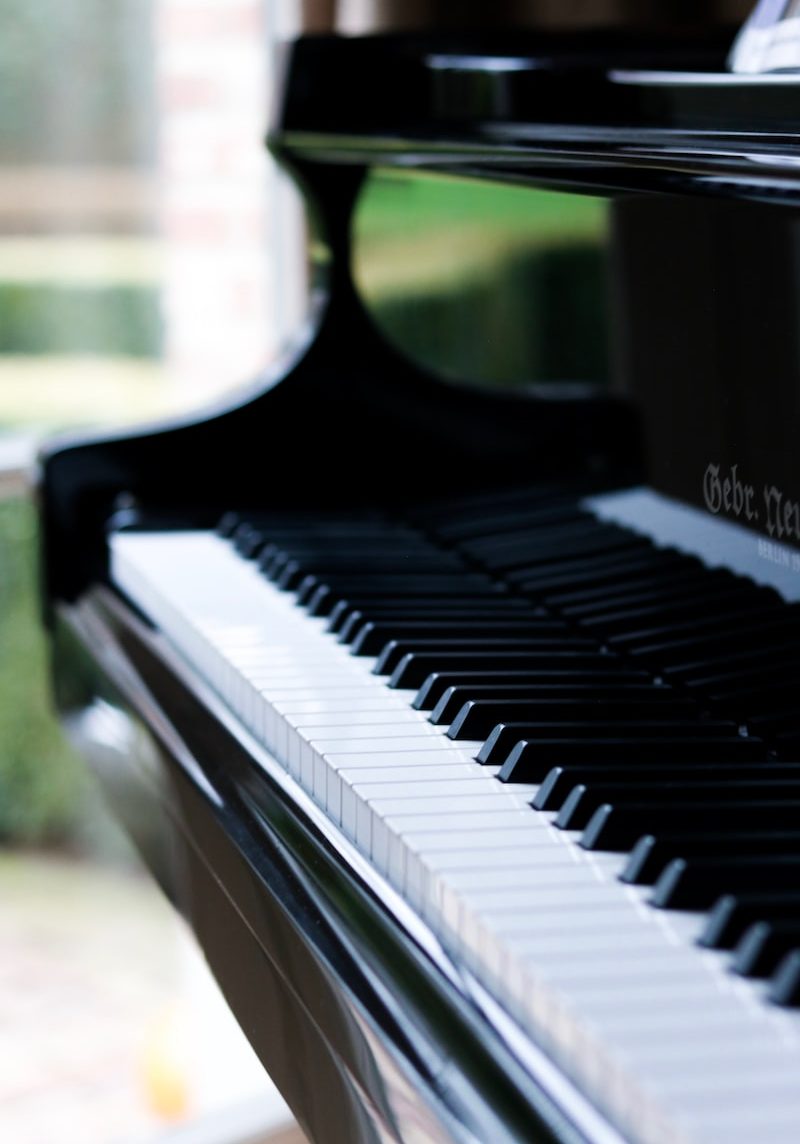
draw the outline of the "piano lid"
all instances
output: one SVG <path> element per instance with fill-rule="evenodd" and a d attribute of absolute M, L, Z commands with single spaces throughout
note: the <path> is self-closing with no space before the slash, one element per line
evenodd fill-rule
<path fill-rule="evenodd" d="M 676 191 L 742 198 L 797 201 L 797 125 L 800 114 L 800 77 L 790 74 L 741 75 L 730 71 L 726 62 L 735 31 L 713 28 L 700 38 L 626 30 L 561 33 L 552 30 L 507 32 L 399 34 L 352 38 L 330 35 L 303 37 L 288 47 L 286 79 L 269 143 L 283 159 L 306 158 L 317 162 L 435 167 L 560 186 L 587 186 L 595 189 Z"/>

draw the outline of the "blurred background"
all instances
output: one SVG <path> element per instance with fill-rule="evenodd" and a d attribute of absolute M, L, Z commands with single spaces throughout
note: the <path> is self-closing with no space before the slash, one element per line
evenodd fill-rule
<path fill-rule="evenodd" d="M 0 512 L 0 1133 L 15 1144 L 146 1144 L 238 1144 L 290 1140 L 289 1116 L 226 1010 L 189 936 L 138 865 L 51 715 L 36 598 L 36 525 L 26 478 L 39 440 L 52 434 L 131 423 L 202 407 L 252 379 L 303 333 L 325 255 L 292 188 L 262 147 L 281 42 L 302 16 L 328 28 L 333 4 L 240 0 L 0 0 Z M 592 199 L 377 172 L 365 188 L 356 222 L 354 270 L 363 295 L 385 336 L 444 379 L 513 384 L 607 382 L 605 203 Z M 365 5 L 340 5 L 357 31 Z M 584 288 L 567 292 L 577 262 Z"/>
<path fill-rule="evenodd" d="M 187 934 L 114 827 L 81 764 L 70 752 L 51 714 L 36 600 L 35 521 L 24 478 L 39 438 L 58 432 L 134 422 L 198 406 L 255 375 L 272 358 L 302 307 L 304 237 L 297 204 L 262 149 L 279 20 L 293 15 L 261 0 L 0 0 L 0 457 L 0 1135 L 16 1144 L 104 1144 L 153 1141 L 230 1142 L 285 1140 L 290 1116 L 252 1055 Z"/>

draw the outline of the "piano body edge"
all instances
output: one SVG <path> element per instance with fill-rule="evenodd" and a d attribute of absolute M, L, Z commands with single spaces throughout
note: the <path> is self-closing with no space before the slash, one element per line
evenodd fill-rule
<path fill-rule="evenodd" d="M 597 1138 L 598 1115 L 562 1075 L 554 1088 L 552 1065 L 536 1074 L 536 1057 L 520 1061 L 501 1030 L 470 994 L 466 981 L 418 918 L 416 938 L 393 891 L 358 859 L 347 841 L 211 694 L 189 666 L 167 650 L 158 635 L 115 594 L 101 586 L 86 593 L 78 604 L 58 607 L 52 642 L 61 713 L 68 735 L 87 760 L 110 805 L 168 898 L 189 922 L 239 1024 L 311 1139 L 379 1141 L 424 1130 L 430 1139 L 529 1140 L 575 1144 Z M 618 1139 L 605 1124 L 602 1138 Z"/>

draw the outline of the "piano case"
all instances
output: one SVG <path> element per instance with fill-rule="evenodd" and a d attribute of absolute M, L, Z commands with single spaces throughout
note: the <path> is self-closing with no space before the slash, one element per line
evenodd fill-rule
<path fill-rule="evenodd" d="M 231 508 L 305 519 L 379 510 L 400 520 L 431 504 L 490 504 L 509 489 L 556 490 L 621 526 L 649 530 L 654 543 L 761 582 L 792 632 L 791 590 L 770 572 L 792 559 L 791 489 L 799 490 L 796 442 L 796 205 L 800 199 L 796 142 L 800 89 L 793 76 L 736 77 L 725 72 L 723 44 L 648 44 L 639 39 L 516 36 L 513 42 L 389 35 L 363 38 L 307 37 L 292 44 L 270 148 L 301 185 L 319 218 L 330 251 L 329 289 L 312 337 L 291 363 L 212 416 L 107 436 L 57 442 L 42 451 L 40 475 L 43 599 L 58 710 L 162 889 L 188 920 L 242 1028 L 311 1139 L 318 1141 L 640 1141 L 799 1138 L 800 1110 L 782 1106 L 783 1090 L 767 1091 L 728 1134 L 708 1114 L 700 1083 L 688 1118 L 661 1092 L 625 1088 L 630 1061 L 619 1061 L 618 1085 L 597 1068 L 591 1040 L 571 1045 L 531 1019 L 394 883 L 288 770 L 115 572 L 113 537 L 212 529 Z M 366 311 L 352 278 L 350 223 L 367 172 L 392 165 L 606 196 L 615 203 L 613 245 L 626 325 L 618 334 L 624 383 L 577 397 L 543 389 L 508 392 L 446 385 L 387 343 Z M 735 552 L 714 561 L 695 538 L 706 526 L 736 529 L 763 558 L 744 567 Z M 781 1019 L 787 1074 L 798 1060 L 795 1012 L 755 991 L 748 1002 Z M 789 704 L 783 747 L 771 746 L 765 766 L 792 763 L 800 712 Z M 764 486 L 775 490 L 773 517 L 745 518 Z M 625 489 L 655 489 L 641 516 Z"/>

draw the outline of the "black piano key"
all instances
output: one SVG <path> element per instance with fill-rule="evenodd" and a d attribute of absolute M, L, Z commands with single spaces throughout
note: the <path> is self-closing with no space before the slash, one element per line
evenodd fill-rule
<path fill-rule="evenodd" d="M 701 658 L 688 657 L 664 667 L 662 674 L 672 682 L 690 688 L 709 688 L 717 683 L 724 685 L 725 681 L 742 673 L 779 670 L 782 664 L 795 666 L 800 664 L 797 641 L 788 638 L 777 643 L 771 640 L 767 648 L 751 647 L 729 651 L 724 654 Z"/>
<path fill-rule="evenodd" d="M 796 732 L 800 726 L 800 709 L 797 704 L 795 691 L 792 707 L 781 710 L 772 710 L 762 713 L 752 714 L 759 709 L 755 704 L 755 700 L 746 703 L 742 701 L 742 710 L 748 712 L 745 720 L 749 731 L 753 734 L 767 738 L 784 739 L 786 732 Z M 788 698 L 785 694 L 776 690 L 773 698 L 777 701 Z M 764 696 L 764 703 L 769 702 L 770 697 Z"/>
<path fill-rule="evenodd" d="M 711 832 L 702 834 L 682 832 L 643 836 L 635 845 L 620 876 L 622 881 L 632 884 L 647 885 L 655 882 L 669 863 L 676 858 L 739 856 L 782 854 L 800 854 L 800 830 L 794 831 L 743 833 L 739 831 L 728 833 Z"/>
<path fill-rule="evenodd" d="M 304 594 L 321 587 L 328 587 L 348 595 L 363 592 L 365 599 L 372 599 L 379 594 L 387 603 L 413 595 L 434 597 L 455 595 L 462 598 L 466 593 L 473 599 L 482 595 L 508 594 L 506 587 L 479 571 L 436 569 L 424 571 L 405 570 L 397 567 L 389 570 L 376 571 L 368 568 L 346 571 L 330 571 L 323 580 L 320 575 L 310 572 L 302 583 L 301 589 Z"/>
<path fill-rule="evenodd" d="M 598 539 L 593 542 L 585 541 L 552 549 L 547 555 L 542 554 L 538 557 L 508 569 L 491 569 L 502 574 L 502 577 L 512 584 L 526 587 L 544 570 L 562 567 L 567 559 L 579 560 L 586 565 L 591 563 L 598 553 L 607 554 L 629 555 L 650 547 L 650 541 L 642 537 L 631 536 L 631 538 L 621 538 L 612 542 L 605 539 Z"/>
<path fill-rule="evenodd" d="M 398 532 L 391 534 L 361 533 L 339 530 L 332 530 L 312 536 L 304 534 L 288 538 L 279 533 L 243 525 L 234 533 L 234 543 L 241 553 L 255 558 L 258 566 L 265 574 L 274 576 L 291 560 L 309 564 L 332 560 L 339 564 L 345 560 L 367 562 L 373 558 L 394 558 L 400 562 L 406 553 L 418 559 L 426 555 L 430 559 L 443 556 L 426 541 L 417 535 Z M 446 556 L 446 566 L 459 567 L 464 565 L 451 553 Z"/>
<path fill-rule="evenodd" d="M 427 574 L 457 574 L 462 566 L 454 556 L 445 559 L 425 548 L 416 550 L 407 546 L 400 550 L 383 550 L 372 545 L 366 548 L 346 548 L 336 551 L 322 550 L 305 555 L 281 550 L 270 552 L 269 547 L 261 551 L 256 564 L 265 577 L 283 586 L 290 579 L 296 581 L 306 575 L 347 574 Z"/>
<path fill-rule="evenodd" d="M 420 639 L 427 643 L 440 639 L 445 647 L 453 638 L 465 641 L 473 637 L 480 641 L 487 639 L 494 641 L 522 639 L 528 637 L 564 637 L 568 632 L 566 624 L 561 620 L 532 617 L 510 619 L 468 619 L 452 621 L 443 620 L 367 622 L 358 630 L 351 644 L 352 653 L 358 655 L 378 655 L 388 643 L 401 640 L 404 644 Z"/>
<path fill-rule="evenodd" d="M 776 661 L 771 658 L 772 648 L 746 652 L 742 655 L 734 655 L 698 665 L 685 665 L 670 669 L 670 673 L 683 685 L 691 689 L 699 688 L 724 694 L 751 688 L 756 689 L 784 679 L 787 670 L 800 674 L 800 652 L 796 645 L 785 656 L 782 648 L 778 649 L 779 657 Z"/>
<path fill-rule="evenodd" d="M 796 731 L 774 734 L 773 739 L 774 745 L 778 753 L 783 757 L 800 754 L 800 732 Z"/>
<path fill-rule="evenodd" d="M 682 622 L 649 623 L 645 621 L 631 626 L 629 630 L 608 639 L 612 646 L 631 651 L 651 645 L 676 643 L 684 647 L 687 640 L 698 644 L 733 635 L 752 637 L 769 630 L 779 621 L 798 623 L 797 613 L 790 611 L 789 605 L 774 604 L 752 608 L 741 604 L 720 609 L 710 609 L 704 619 L 693 618 Z M 733 647 L 739 651 L 748 645 L 742 640 Z"/>
<path fill-rule="evenodd" d="M 309 525 L 289 528 L 283 525 L 274 526 L 248 520 L 248 526 L 261 533 L 267 540 L 296 555 L 354 546 L 363 549 L 370 546 L 400 550 L 405 546 L 432 551 L 440 551 L 419 530 L 394 523 L 368 522 L 360 524 L 333 520 L 328 522 L 320 521 L 314 526 Z"/>
<path fill-rule="evenodd" d="M 677 909 L 704 909 L 710 907 L 721 894 L 741 890 L 756 890 L 763 889 L 793 891 L 800 891 L 800 856 L 789 857 L 703 858 L 675 859 L 664 870 L 655 885 L 650 900 L 652 904 L 660 908 Z"/>
<path fill-rule="evenodd" d="M 795 950 L 790 953 L 781 961 L 772 978 L 768 994 L 769 1000 L 778 1005 L 789 1007 L 797 1007 L 800 1003 L 800 951 Z"/>
<path fill-rule="evenodd" d="M 566 501 L 573 505 L 581 492 L 581 487 L 564 484 L 544 486 L 540 484 L 533 485 L 487 489 L 440 499 L 433 502 L 414 506 L 413 518 L 435 528 L 438 521 L 449 521 L 456 517 L 472 518 L 478 511 L 517 511 L 524 513 L 539 507 Z"/>
<path fill-rule="evenodd" d="M 367 622 L 406 621 L 421 621 L 432 619 L 442 621 L 497 620 L 501 622 L 509 622 L 515 618 L 548 618 L 544 610 L 533 607 L 528 601 L 516 597 L 500 596 L 494 598 L 481 597 L 470 603 L 456 599 L 413 599 L 392 604 L 361 602 L 355 605 L 348 601 L 343 601 L 332 610 L 329 618 L 328 631 L 339 636 L 341 642 L 348 642 L 353 639 L 358 628 Z"/>
<path fill-rule="evenodd" d="M 760 718 L 766 725 L 785 715 L 790 716 L 798 711 L 795 702 L 800 691 L 800 674 L 785 672 L 782 680 L 777 680 L 770 686 L 759 686 L 759 688 L 742 688 L 725 692 L 714 689 L 695 693 L 706 701 L 706 705 L 718 710 L 730 710 L 731 713 L 738 712 L 740 720 L 751 720 L 756 717 Z"/>
<path fill-rule="evenodd" d="M 582 834 L 580 844 L 584 849 L 608 851 L 629 851 L 643 834 L 682 831 L 789 831 L 796 829 L 800 812 L 800 799 L 775 800 L 768 792 L 763 797 L 753 798 L 744 803 L 721 803 L 715 798 L 704 803 L 682 804 L 666 803 L 658 797 L 627 804 L 604 804 L 597 809 Z"/>
<path fill-rule="evenodd" d="M 495 534 L 506 534 L 520 524 L 520 513 L 512 511 L 502 511 L 487 515 L 470 515 L 464 518 L 437 523 L 434 531 L 436 538 L 445 543 L 462 543 L 470 540 L 489 537 Z M 574 502 L 566 499 L 537 509 L 529 509 L 525 512 L 524 521 L 520 527 L 536 525 L 565 524 L 584 520 L 586 515 Z"/>
<path fill-rule="evenodd" d="M 526 570 L 531 573 L 545 565 L 562 561 L 570 557 L 580 557 L 590 559 L 596 552 L 605 555 L 614 552 L 631 552 L 646 546 L 650 542 L 633 534 L 605 529 L 588 530 L 566 530 L 563 535 L 548 537 L 535 535 L 529 538 L 513 538 L 509 543 L 484 547 L 477 551 L 474 545 L 463 546 L 461 550 L 482 566 L 497 574 L 508 576 Z"/>
<path fill-rule="evenodd" d="M 566 591 L 575 590 L 579 587 L 598 587 L 604 584 L 618 586 L 647 570 L 655 570 L 659 575 L 668 574 L 670 567 L 683 567 L 687 558 L 675 552 L 658 552 L 649 546 L 631 551 L 613 552 L 603 556 L 595 556 L 590 562 L 579 556 L 552 563 L 531 573 L 517 582 L 521 590 L 542 597 L 545 601 Z"/>
<path fill-rule="evenodd" d="M 752 924 L 764 920 L 797 919 L 800 915 L 800 892 L 748 892 L 723 895 L 713 904 L 697 943 L 708 948 L 723 950 L 733 948 Z"/>
<path fill-rule="evenodd" d="M 252 529 L 263 537 L 266 545 L 277 554 L 300 560 L 326 558 L 340 559 L 356 557 L 368 560 L 372 557 L 381 558 L 387 556 L 402 558 L 404 554 L 429 557 L 448 565 L 463 567 L 465 563 L 456 552 L 439 548 L 417 533 L 396 531 L 392 533 L 371 531 L 357 532 L 340 530 L 314 535 L 305 535 L 287 539 L 266 530 Z"/>
<path fill-rule="evenodd" d="M 346 532 L 402 532 L 413 531 L 416 536 L 420 535 L 419 530 L 401 522 L 388 520 L 384 514 L 376 509 L 365 509 L 354 511 L 285 510 L 265 511 L 248 509 L 239 511 L 235 514 L 240 522 L 244 521 L 253 526 L 289 538 L 300 536 Z"/>
<path fill-rule="evenodd" d="M 615 720 L 587 719 L 564 725 L 563 734 L 557 734 L 544 722 L 519 722 L 498 724 L 492 731 L 480 753 L 478 761 L 503 766 L 508 763 L 522 770 L 526 764 L 524 756 L 533 754 L 540 740 L 562 739 L 565 744 L 573 742 L 573 750 L 569 753 L 566 746 L 560 751 L 561 758 L 553 760 L 552 765 L 568 762 L 579 762 L 588 757 L 614 759 L 615 744 L 619 744 L 619 762 L 638 757 L 652 760 L 663 759 L 669 751 L 669 743 L 693 741 L 700 747 L 700 757 L 704 757 L 702 744 L 705 739 L 736 738 L 736 724 L 726 720 L 661 720 L 657 718 L 636 720 L 623 718 Z M 639 756 L 630 748 L 625 748 L 625 743 L 636 744 Z M 676 746 L 673 758 L 680 748 Z"/>
<path fill-rule="evenodd" d="M 620 765 L 604 764 L 592 759 L 581 765 L 553 767 L 544 778 L 531 804 L 538 810 L 559 810 L 573 790 L 579 786 L 618 784 L 685 782 L 723 783 L 728 778 L 738 781 L 757 781 L 764 777 L 800 782 L 800 765 L 778 763 L 709 763 L 694 761 L 681 756 L 666 764 L 650 764 L 639 760 Z"/>
<path fill-rule="evenodd" d="M 694 804 L 715 800 L 718 806 L 728 803 L 743 803 L 749 798 L 800 800 L 800 779 L 781 781 L 764 774 L 760 779 L 751 781 L 729 780 L 723 783 L 704 783 L 692 781 L 669 783 L 648 783 L 643 778 L 634 783 L 601 783 L 581 784 L 570 793 L 556 819 L 556 825 L 564 829 L 581 829 L 587 826 L 592 816 L 602 805 L 623 806 L 651 799 L 659 802 L 662 806 L 673 805 L 690 807 Z"/>
<path fill-rule="evenodd" d="M 755 617 L 740 616 L 738 620 L 727 620 L 720 623 L 718 632 L 705 635 L 694 633 L 683 638 L 674 630 L 665 632 L 659 637 L 648 636 L 642 641 L 632 639 L 627 642 L 616 639 L 607 641 L 613 648 L 634 658 L 666 668 L 671 664 L 682 662 L 691 657 L 702 655 L 713 655 L 721 657 L 748 648 L 764 652 L 772 639 L 785 640 L 790 634 L 796 637 L 799 627 L 796 616 L 774 616 L 770 621 L 757 621 Z"/>
<path fill-rule="evenodd" d="M 618 662 L 600 651 L 538 651 L 494 652 L 473 650 L 461 652 L 415 652 L 407 654 L 398 664 L 388 682 L 390 688 L 420 688 L 425 680 L 433 673 L 467 670 L 480 672 L 507 671 L 513 670 L 547 672 L 556 674 L 567 670 L 580 671 L 602 670 L 607 663 L 611 671 Z"/>
<path fill-rule="evenodd" d="M 542 635 L 501 636 L 497 638 L 476 636 L 465 638 L 443 636 L 439 638 L 391 639 L 379 652 L 373 669 L 374 675 L 390 675 L 406 657 L 416 654 L 434 656 L 441 653 L 443 657 L 461 653 L 477 656 L 500 656 L 504 654 L 538 654 L 544 656 L 570 652 L 590 654 L 596 653 L 598 645 L 591 639 L 580 639 L 563 634 L 550 636 Z"/>
<path fill-rule="evenodd" d="M 625 578 L 624 584 L 614 582 L 600 586 L 594 585 L 563 593 L 550 597 L 553 604 L 565 615 L 576 616 L 618 603 L 622 606 L 637 600 L 668 599 L 688 593 L 707 592 L 718 590 L 730 584 L 740 583 L 749 586 L 749 581 L 741 580 L 725 569 L 707 569 L 693 564 L 686 567 L 672 566 L 664 570 L 659 568 Z"/>
<path fill-rule="evenodd" d="M 403 575 L 401 576 L 448 574 L 450 570 L 445 562 L 432 558 L 425 554 L 420 555 L 410 554 L 403 559 L 393 556 L 374 555 L 368 559 L 346 556 L 339 558 L 328 557 L 318 560 L 303 561 L 292 558 L 280 567 L 264 574 L 283 590 L 293 590 L 310 577 L 327 582 L 332 575 L 346 574 Z"/>
<path fill-rule="evenodd" d="M 512 526 L 504 529 L 498 527 L 490 528 L 486 533 L 462 542 L 459 546 L 461 550 L 478 559 L 507 551 L 515 551 L 520 545 L 531 546 L 554 543 L 563 538 L 569 539 L 598 533 L 607 534 L 617 534 L 621 531 L 618 526 L 604 522 L 578 509 L 570 514 L 566 519 L 542 520 L 526 520 L 524 516 L 518 516 Z"/>
<path fill-rule="evenodd" d="M 308 532 L 287 535 L 280 531 L 264 529 L 247 524 L 239 527 L 260 540 L 260 558 L 265 561 L 279 557 L 283 560 L 296 559 L 301 561 L 328 558 L 361 557 L 368 560 L 371 556 L 388 556 L 402 557 L 404 553 L 442 558 L 448 563 L 464 564 L 455 555 L 438 549 L 417 533 L 395 529 L 391 531 L 371 529 L 355 530 L 347 528 L 331 528 L 314 533 Z M 239 529 L 234 535 L 234 543 L 237 548 Z"/>
<path fill-rule="evenodd" d="M 769 677 L 731 678 L 722 687 L 718 684 L 705 687 L 703 694 L 719 705 L 725 704 L 735 707 L 743 707 L 749 711 L 767 714 L 779 707 L 794 707 L 800 680 L 800 670 L 791 668 L 787 665 L 780 665 Z"/>
<path fill-rule="evenodd" d="M 699 594 L 691 598 L 681 598 L 667 602 L 655 602 L 629 606 L 582 616 L 578 619 L 581 630 L 607 634 L 609 643 L 615 647 L 621 638 L 627 641 L 629 633 L 647 627 L 671 631 L 685 628 L 686 623 L 696 620 L 701 627 L 708 616 L 720 613 L 722 605 L 735 602 L 737 609 L 743 612 L 749 610 L 751 606 L 742 596 L 741 592 L 733 592 L 722 597 L 719 593 Z"/>
<path fill-rule="evenodd" d="M 648 672 L 623 670 L 622 661 L 609 657 L 603 657 L 603 664 L 610 670 L 596 671 L 589 670 L 523 671 L 464 671 L 434 672 L 424 682 L 412 705 L 416 710 L 434 710 L 448 690 L 459 688 L 464 695 L 471 689 L 484 688 L 491 689 L 493 693 L 502 694 L 505 687 L 511 690 L 519 688 L 544 688 L 547 694 L 547 688 L 604 687 L 637 685 L 651 687 Z"/>
<path fill-rule="evenodd" d="M 675 691 L 650 684 L 630 684 L 604 675 L 589 683 L 551 683 L 549 675 L 542 675 L 538 683 L 480 685 L 475 683 L 449 686 L 433 709 L 430 720 L 434 724 L 453 724 L 466 704 L 484 704 L 483 711 L 487 713 L 486 702 L 491 701 L 496 712 L 502 708 L 511 718 L 513 711 L 509 704 L 516 701 L 568 700 L 598 704 L 605 702 L 630 703 L 641 701 L 657 702 L 653 697 L 662 695 L 667 707 L 658 706 L 660 710 L 672 711 L 671 698 L 685 713 L 696 708 L 696 704 L 676 697 Z M 495 718 L 483 735 L 466 737 L 485 737 L 501 719 Z"/>
<path fill-rule="evenodd" d="M 789 920 L 777 920 L 757 922 L 748 929 L 740 940 L 734 952 L 732 966 L 733 971 L 741 975 L 751 977 L 764 977 L 772 974 L 784 957 L 792 951 L 800 948 L 800 917 Z"/>
<path fill-rule="evenodd" d="M 398 666 L 410 656 L 417 655 L 442 656 L 442 666 L 446 667 L 448 657 L 459 654 L 487 657 L 487 665 L 493 657 L 513 654 L 551 656 L 562 654 L 598 654 L 596 642 L 563 636 L 546 637 L 525 636 L 496 639 L 475 637 L 462 639 L 458 638 L 392 640 L 387 643 L 379 654 L 373 672 L 378 675 L 392 674 Z"/>
<path fill-rule="evenodd" d="M 658 689 L 654 687 L 647 698 L 628 695 L 624 692 L 576 697 L 538 699 L 472 700 L 464 704 L 446 734 L 451 739 L 484 739 L 501 724 L 511 728 L 522 728 L 521 733 L 511 732 L 514 746 L 520 739 L 533 735 L 526 727 L 530 726 L 556 722 L 560 723 L 605 720 L 629 720 L 632 725 L 640 727 L 642 720 L 689 716 L 697 708 L 692 702 L 683 699 L 658 696 Z"/>
<path fill-rule="evenodd" d="M 679 564 L 667 565 L 666 569 L 646 564 L 640 570 L 635 567 L 619 577 L 613 577 L 600 583 L 595 583 L 590 580 L 573 588 L 557 589 L 547 594 L 547 601 L 565 615 L 580 615 L 584 609 L 591 610 L 606 606 L 614 601 L 624 603 L 630 599 L 649 598 L 653 595 L 668 594 L 678 594 L 696 587 L 700 583 L 704 583 L 703 570 L 691 565 L 684 567 Z"/>
<path fill-rule="evenodd" d="M 237 525 L 230 536 L 232 542 L 237 552 L 247 559 L 251 559 L 258 554 L 265 544 L 265 535 L 244 522 Z"/>
<path fill-rule="evenodd" d="M 231 537 L 240 523 L 242 523 L 242 517 L 238 511 L 228 511 L 223 514 L 218 523 L 215 530 L 220 537 L 227 538 Z"/>
<path fill-rule="evenodd" d="M 339 602 L 357 597 L 364 602 L 370 599 L 384 602 L 401 599 L 409 600 L 417 597 L 446 599 L 452 597 L 460 597 L 468 590 L 474 598 L 482 596 L 493 598 L 504 596 L 507 590 L 503 585 L 493 582 L 482 574 L 470 573 L 456 577 L 443 575 L 345 576 L 328 576 L 323 580 L 315 576 L 307 576 L 296 589 L 297 604 L 306 607 L 311 615 L 327 616 Z"/>
<path fill-rule="evenodd" d="M 330 611 L 329 620 L 329 630 L 339 633 L 352 619 L 382 619 L 396 616 L 413 618 L 450 612 L 456 615 L 483 614 L 519 614 L 546 615 L 545 610 L 522 598 L 500 593 L 470 595 L 467 588 L 457 595 L 440 596 L 435 594 L 385 599 L 373 594 L 340 599 Z"/>
<path fill-rule="evenodd" d="M 767 757 L 767 746 L 759 740 L 736 735 L 702 740 L 695 736 L 670 738 L 663 737 L 600 739 L 590 743 L 573 739 L 555 740 L 551 739 L 521 740 L 515 744 L 501 765 L 499 777 L 502 781 L 532 783 L 541 782 L 552 767 L 593 762 L 600 764 L 645 763 L 669 763 L 681 758 L 693 758 L 704 763 L 753 761 Z M 478 754 L 478 762 L 490 762 L 491 737 Z"/>
<path fill-rule="evenodd" d="M 690 580 L 676 580 L 671 578 L 657 587 L 651 585 L 646 591 L 631 585 L 629 591 L 568 606 L 558 605 L 559 612 L 572 621 L 584 624 L 608 624 L 610 628 L 621 630 L 638 615 L 659 610 L 665 611 L 714 605 L 722 599 L 742 599 L 742 590 L 734 587 L 724 589 L 701 583 L 695 577 Z"/>
<path fill-rule="evenodd" d="M 532 570 L 529 574 L 519 581 L 520 588 L 530 594 L 550 598 L 581 589 L 611 587 L 618 591 L 625 582 L 655 571 L 656 565 L 651 549 L 646 547 L 632 550 L 613 551 L 603 554 L 595 554 L 590 561 L 579 555 L 570 555 Z M 663 568 L 659 568 L 658 574 L 663 576 Z"/>

